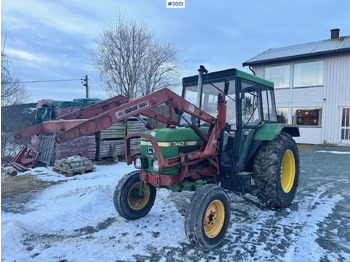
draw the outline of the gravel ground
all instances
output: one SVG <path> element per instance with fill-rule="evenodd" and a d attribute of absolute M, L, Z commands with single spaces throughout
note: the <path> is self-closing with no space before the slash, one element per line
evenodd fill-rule
<path fill-rule="evenodd" d="M 350 147 L 312 147 L 300 150 L 301 168 L 300 183 L 296 198 L 290 207 L 281 211 L 272 211 L 263 207 L 255 196 L 248 195 L 240 196 L 229 192 L 231 203 L 231 224 L 224 242 L 221 247 L 209 252 L 195 249 L 185 240 L 172 239 L 176 246 L 157 247 L 156 242 L 166 234 L 164 228 L 160 228 L 147 239 L 142 237 L 144 220 L 139 220 L 140 232 L 135 234 L 135 243 L 150 242 L 146 250 L 150 255 L 132 255 L 136 261 L 296 261 L 350 261 Z M 169 230 L 183 231 L 183 218 L 189 200 L 193 193 L 189 192 L 176 193 L 170 192 L 163 195 L 162 199 L 156 200 L 156 205 L 162 206 L 164 213 L 154 223 L 161 225 L 163 220 L 173 219 L 174 229 Z M 15 196 L 6 191 L 6 195 L 2 195 L 2 212 L 21 213 L 30 211 L 25 209 L 25 202 L 34 198 L 48 185 L 42 185 L 27 192 L 22 192 Z M 84 239 L 94 238 L 99 234 L 105 235 L 115 227 L 118 223 L 125 224 L 125 220 L 121 220 L 117 217 L 109 217 L 105 221 L 101 221 L 100 226 L 82 228 L 86 231 L 78 232 L 76 236 L 70 236 L 71 241 L 78 242 Z M 40 242 L 51 241 L 47 239 L 49 235 L 41 234 L 42 239 L 29 236 L 23 244 L 35 246 Z M 165 210 L 167 206 L 173 205 L 180 215 L 176 215 Z M 106 245 L 112 244 L 113 240 L 104 240 Z M 129 237 L 127 233 L 123 233 L 121 239 Z M 60 244 L 59 238 L 53 243 Z M 1 187 L 7 187 L 5 182 Z"/>

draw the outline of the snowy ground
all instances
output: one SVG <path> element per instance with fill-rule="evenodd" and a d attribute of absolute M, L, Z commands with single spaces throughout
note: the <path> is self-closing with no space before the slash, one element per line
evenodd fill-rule
<path fill-rule="evenodd" d="M 350 148 L 318 148 L 311 150 L 301 150 L 302 172 L 299 190 L 296 198 L 290 208 L 277 212 L 266 209 L 260 205 L 256 197 L 249 195 L 243 197 L 230 193 L 231 205 L 231 225 L 223 245 L 214 251 L 208 252 L 194 249 L 187 241 L 184 230 L 184 213 L 192 193 L 188 192 L 174 193 L 163 189 L 158 191 L 154 207 L 147 216 L 136 221 L 128 221 L 118 216 L 114 208 L 112 198 L 116 183 L 125 174 L 134 169 L 124 163 L 107 166 L 96 166 L 96 172 L 67 178 L 45 168 L 36 168 L 30 173 L 43 180 L 61 182 L 31 195 L 25 205 L 9 201 L 2 202 L 1 223 L 1 243 L 2 261 L 227 261 L 350 261 Z"/>

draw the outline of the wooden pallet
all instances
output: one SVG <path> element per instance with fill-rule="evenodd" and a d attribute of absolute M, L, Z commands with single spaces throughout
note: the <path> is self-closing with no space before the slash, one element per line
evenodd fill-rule
<path fill-rule="evenodd" d="M 46 134 L 41 134 L 39 137 L 40 142 L 39 143 L 39 147 L 38 152 L 40 153 L 38 159 L 38 161 L 47 164 L 45 165 L 50 165 L 52 162 L 52 157 L 54 152 L 55 142 L 54 138 L 56 133 L 44 133 Z"/>
<path fill-rule="evenodd" d="M 81 175 L 86 173 L 95 172 L 96 170 L 94 166 L 92 169 L 89 169 L 81 171 L 70 173 L 68 173 L 64 171 L 57 169 L 53 167 L 52 170 L 57 173 L 64 175 L 67 177 L 71 177 L 77 175 Z"/>

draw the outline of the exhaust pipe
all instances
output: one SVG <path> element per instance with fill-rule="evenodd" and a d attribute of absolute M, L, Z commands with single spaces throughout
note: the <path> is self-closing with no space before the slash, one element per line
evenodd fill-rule
<path fill-rule="evenodd" d="M 199 73 L 198 78 L 197 97 L 197 107 L 201 109 L 202 100 L 201 102 L 201 100 L 203 88 L 203 75 L 204 73 L 208 73 L 208 70 L 202 65 L 200 65 L 200 68 L 198 70 Z"/>

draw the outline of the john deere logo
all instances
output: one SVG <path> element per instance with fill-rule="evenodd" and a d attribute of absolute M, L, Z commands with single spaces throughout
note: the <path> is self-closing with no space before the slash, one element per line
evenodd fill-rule
<path fill-rule="evenodd" d="M 147 148 L 147 155 L 151 157 L 154 157 L 154 149 L 152 148 Z"/>

